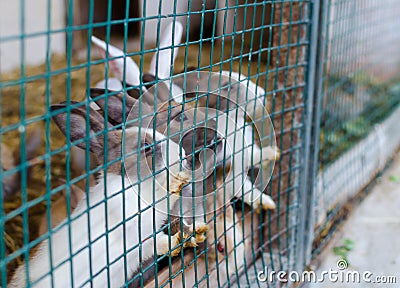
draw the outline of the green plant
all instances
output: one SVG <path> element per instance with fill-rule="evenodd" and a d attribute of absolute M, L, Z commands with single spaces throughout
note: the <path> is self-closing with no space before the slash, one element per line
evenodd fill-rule
<path fill-rule="evenodd" d="M 348 263 L 348 267 L 350 263 L 348 259 L 348 253 L 352 250 L 353 250 L 355 246 L 355 242 L 353 240 L 346 238 L 347 239 L 343 239 L 342 243 L 343 243 L 342 245 L 334 247 L 333 249 L 333 253 L 338 256 L 339 256 Z"/>
<path fill-rule="evenodd" d="M 395 175 L 391 175 L 390 174 L 389 179 L 391 182 L 396 182 L 396 183 L 400 182 L 400 176 Z"/>

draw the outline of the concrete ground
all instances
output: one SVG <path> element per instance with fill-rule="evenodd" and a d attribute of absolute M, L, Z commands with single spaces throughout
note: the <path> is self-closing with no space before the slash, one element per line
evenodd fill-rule
<path fill-rule="evenodd" d="M 390 166 L 383 174 L 368 196 L 354 210 L 342 228 L 336 234 L 328 246 L 318 258 L 318 262 L 317 275 L 330 269 L 334 271 L 340 271 L 338 275 L 343 272 L 344 279 L 350 275 L 348 271 L 359 271 L 361 280 L 360 283 L 343 283 L 347 281 L 337 281 L 336 283 L 326 280 L 322 283 L 316 283 L 304 285 L 303 287 L 312 288 L 338 287 L 342 288 L 365 287 L 400 287 L 400 154 L 398 153 Z M 347 255 L 350 265 L 347 269 L 339 270 L 337 266 L 340 257 L 334 254 L 332 248 L 343 245 L 343 239 L 351 239 L 354 243 L 354 247 Z M 379 276 L 395 276 L 396 284 L 379 283 Z M 376 282 L 367 283 L 362 280 L 364 274 L 366 278 Z M 350 280 L 354 277 L 351 275 Z"/>

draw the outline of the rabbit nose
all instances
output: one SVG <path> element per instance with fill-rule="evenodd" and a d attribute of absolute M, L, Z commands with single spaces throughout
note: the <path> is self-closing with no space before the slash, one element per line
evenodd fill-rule
<path fill-rule="evenodd" d="M 225 250 L 223 245 L 219 242 L 218 241 L 217 249 L 219 253 L 224 254 Z"/>
<path fill-rule="evenodd" d="M 182 192 L 184 188 L 189 183 L 190 178 L 188 174 L 184 172 L 181 171 L 177 173 L 170 173 L 170 179 L 169 184 L 163 184 L 169 186 L 169 193 L 174 194 L 181 195 Z"/>

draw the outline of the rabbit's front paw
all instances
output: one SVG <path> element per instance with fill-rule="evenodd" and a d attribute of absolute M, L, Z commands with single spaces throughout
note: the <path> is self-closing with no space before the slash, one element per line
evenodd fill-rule
<path fill-rule="evenodd" d="M 258 214 L 259 213 L 261 212 L 261 208 L 263 210 L 272 210 L 276 208 L 276 204 L 275 203 L 270 196 L 263 193 L 261 193 L 261 199 L 256 199 L 258 200 L 254 201 L 253 206 Z"/>
<path fill-rule="evenodd" d="M 188 174 L 184 172 L 181 172 L 177 173 L 169 184 L 169 190 L 171 194 L 175 194 L 180 195 L 182 188 L 188 183 L 190 178 Z"/>
<path fill-rule="evenodd" d="M 278 160 L 280 157 L 280 149 L 276 146 L 268 146 L 263 148 L 262 147 L 262 151 L 263 159 L 266 160 L 272 161 L 273 160 Z"/>
<path fill-rule="evenodd" d="M 157 254 L 160 255 L 170 254 L 171 258 L 179 254 L 182 248 L 182 245 L 180 245 L 182 239 L 180 231 L 170 238 L 171 244 L 171 246 L 169 246 L 169 239 L 168 235 L 162 233 L 158 234 L 160 235 L 157 240 Z M 168 248 L 171 247 L 171 250 Z"/>
<path fill-rule="evenodd" d="M 172 249 L 174 248 L 172 247 L 177 247 L 173 250 L 171 251 L 170 256 L 171 254 L 171 257 L 177 256 L 181 251 L 182 247 L 181 242 L 181 238 L 180 231 L 173 236 L 171 238 L 171 245 Z"/>
<path fill-rule="evenodd" d="M 262 208 L 264 210 L 271 209 L 275 209 L 276 205 L 272 198 L 264 193 L 258 189 L 254 187 L 249 188 L 251 184 L 252 183 L 247 181 L 245 183 L 247 190 L 251 190 L 243 196 L 243 201 L 248 204 L 253 206 L 253 208 L 257 211 L 255 212 L 260 212 Z"/>
<path fill-rule="evenodd" d="M 206 237 L 206 232 L 208 231 L 208 227 L 206 223 L 202 222 L 196 222 L 195 225 L 195 232 L 193 232 L 193 228 L 191 225 L 189 229 L 190 229 L 191 235 L 195 234 L 195 236 L 189 238 L 191 240 L 184 243 L 184 247 L 195 247 L 199 244 L 197 243 L 202 243 L 205 241 Z"/>

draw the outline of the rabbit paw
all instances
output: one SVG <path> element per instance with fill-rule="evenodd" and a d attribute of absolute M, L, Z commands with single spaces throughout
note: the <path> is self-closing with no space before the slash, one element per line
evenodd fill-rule
<path fill-rule="evenodd" d="M 246 190 L 251 190 L 244 195 L 242 200 L 246 203 L 253 206 L 254 209 L 260 213 L 261 209 L 265 210 L 270 209 L 275 209 L 276 207 L 275 203 L 274 202 L 271 197 L 263 193 L 263 192 L 256 188 L 251 186 L 252 184 L 251 182 L 247 181 L 245 181 L 245 186 Z"/>
<path fill-rule="evenodd" d="M 261 195 L 261 199 L 256 199 L 258 200 L 254 201 L 253 206 L 254 207 L 256 212 L 259 213 L 261 212 L 261 208 L 263 210 L 272 210 L 276 208 L 276 204 L 275 203 L 270 196 L 267 195 L 263 193 Z"/>
<path fill-rule="evenodd" d="M 280 157 L 280 149 L 276 146 L 269 146 L 262 148 L 262 154 L 264 159 L 266 160 L 270 160 L 270 161 L 274 160 L 278 160 Z"/>
<path fill-rule="evenodd" d="M 157 249 L 158 255 L 161 255 L 170 254 L 171 257 L 177 256 L 180 252 L 182 248 L 180 244 L 182 239 L 181 234 L 179 231 L 178 233 L 177 233 L 171 237 L 171 246 L 169 246 L 169 239 L 168 235 L 164 234 L 160 237 L 163 237 L 159 239 L 157 241 Z M 172 251 L 168 248 L 171 247 Z"/>
<path fill-rule="evenodd" d="M 186 185 L 189 181 L 190 178 L 189 177 L 186 173 L 182 172 L 180 172 L 176 175 L 173 176 L 175 176 L 169 185 L 169 190 L 171 194 L 176 194 L 180 195 L 182 189 L 184 185 Z"/>
<path fill-rule="evenodd" d="M 196 228 L 195 232 L 194 232 L 193 231 L 193 227 L 192 226 L 190 227 L 191 235 L 194 235 L 192 234 L 195 233 L 195 236 L 194 237 L 190 237 L 190 241 L 184 243 L 184 247 L 195 247 L 199 244 L 197 243 L 202 243 L 205 241 L 206 237 L 205 233 L 208 231 L 208 227 L 206 223 L 202 222 L 196 222 L 195 226 Z"/>

